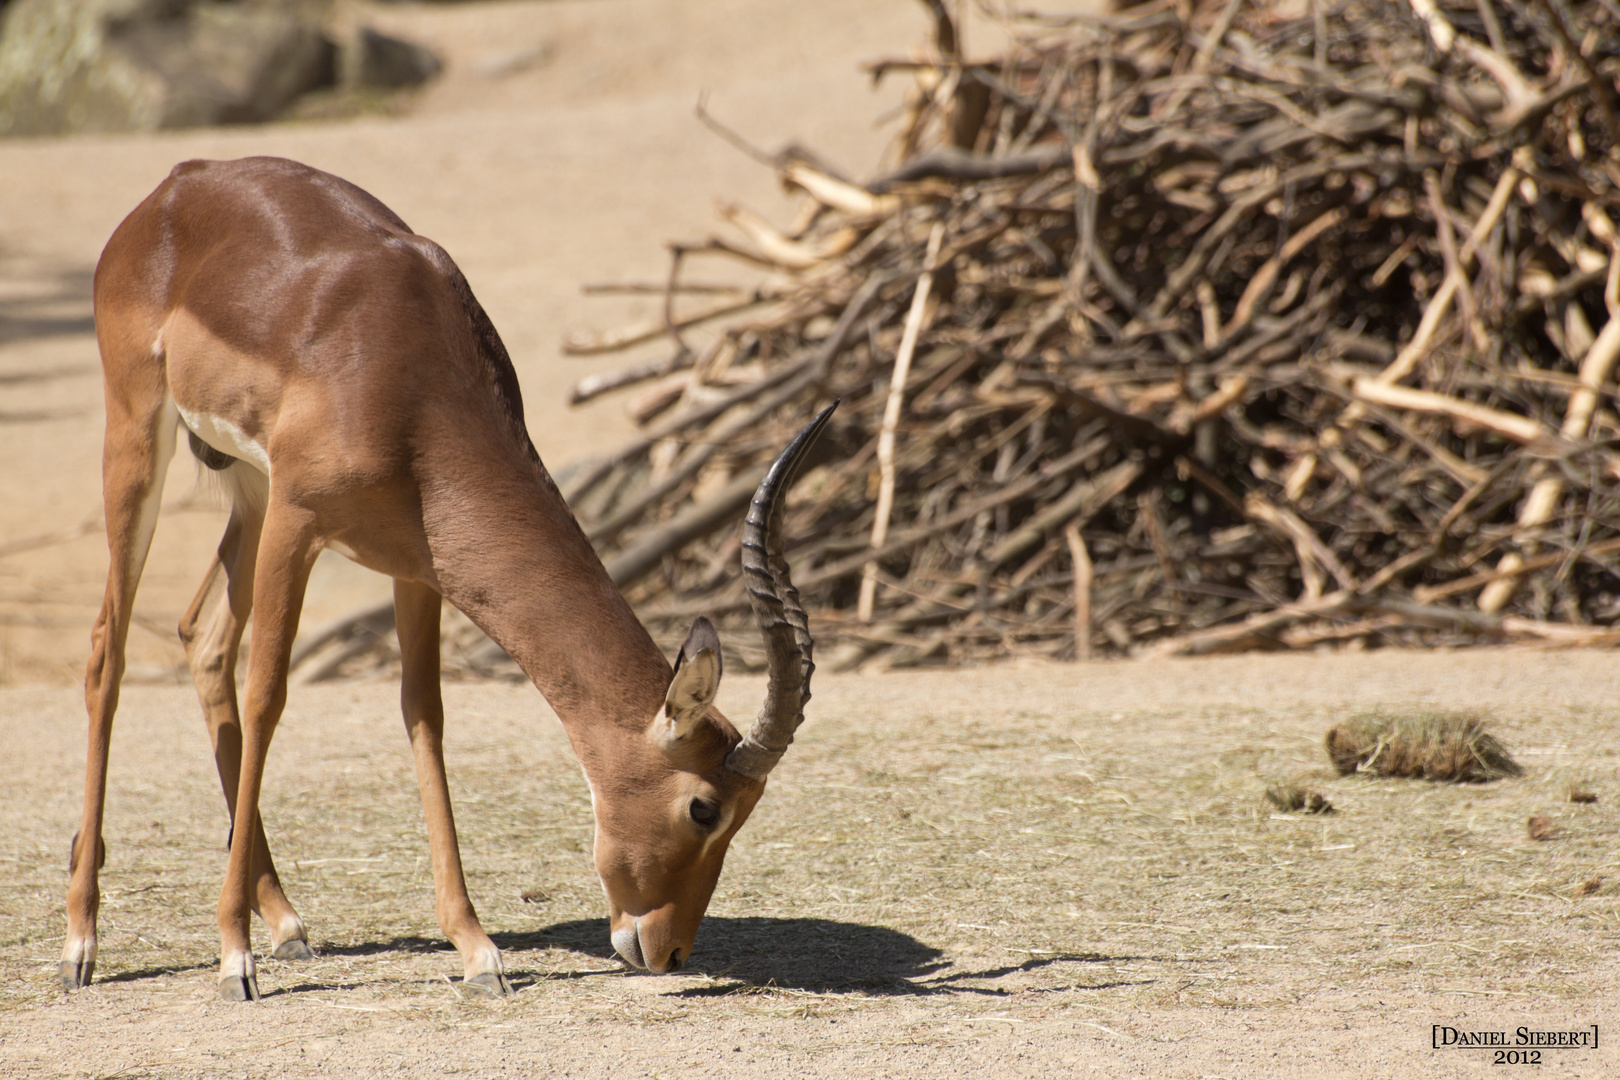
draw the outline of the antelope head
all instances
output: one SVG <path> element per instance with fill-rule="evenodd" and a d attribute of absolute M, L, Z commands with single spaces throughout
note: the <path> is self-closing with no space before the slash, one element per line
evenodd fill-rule
<path fill-rule="evenodd" d="M 753 496 L 744 525 L 741 560 L 745 583 L 766 646 L 768 679 L 764 705 L 751 730 L 743 737 L 714 706 L 722 670 L 720 642 L 712 622 L 699 616 L 676 657 L 662 709 L 647 723 L 636 769 L 616 770 L 616 791 L 592 793 L 596 820 L 595 861 L 610 905 L 612 946 L 630 965 L 660 973 L 675 970 L 691 955 L 697 931 L 718 880 L 727 848 L 763 794 L 766 778 L 792 741 L 810 697 L 813 640 L 781 547 L 782 504 L 807 453 L 831 415 L 836 401 L 801 431 L 775 461 Z"/>

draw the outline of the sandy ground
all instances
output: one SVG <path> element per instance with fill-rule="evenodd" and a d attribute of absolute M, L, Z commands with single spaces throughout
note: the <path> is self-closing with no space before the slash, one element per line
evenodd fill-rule
<path fill-rule="evenodd" d="M 1267 658 L 822 679 L 802 746 L 735 847 L 691 975 L 627 978 L 608 956 L 589 850 L 588 802 L 557 725 L 526 686 L 453 686 L 452 767 L 476 900 L 523 978 L 511 1002 L 463 1001 L 432 921 L 418 814 L 390 684 L 361 683 L 297 693 L 272 758 L 266 817 L 322 956 L 304 971 L 268 965 L 263 1006 L 232 1009 L 213 1000 L 213 922 L 225 819 L 173 630 L 224 522 L 184 454 L 175 463 L 131 638 L 132 683 L 115 746 L 102 981 L 71 998 L 54 990 L 66 851 L 82 789 L 82 669 L 107 563 L 99 522 L 100 381 L 89 323 L 89 278 L 105 236 L 179 159 L 267 153 L 296 157 L 366 186 L 458 260 L 514 355 L 536 444 L 554 466 L 618 443 L 630 430 L 615 400 L 570 410 L 563 397 L 575 378 L 624 361 L 561 358 L 565 330 L 610 327 L 647 310 L 645 302 L 580 297 L 584 282 L 660 279 L 664 241 L 713 231 L 712 200 L 725 196 L 785 221 L 793 209 L 767 172 L 705 131 L 691 113 L 700 90 L 717 116 L 767 149 L 797 139 L 859 176 L 876 168 L 901 84 L 870 89 L 857 64 L 909 51 L 924 29 L 920 5 L 894 0 L 512 0 L 374 8 L 372 22 L 432 42 L 449 60 L 448 74 L 400 115 L 178 134 L 0 141 L 0 710 L 9 766 L 0 785 L 0 1074 L 49 1076 L 474 1075 L 925 1074 L 1215 1076 L 1471 1075 L 1491 1069 L 1487 1053 L 1429 1050 L 1431 1024 L 1613 1028 L 1620 923 L 1612 890 L 1577 899 L 1580 881 L 1620 878 L 1612 717 L 1620 676 L 1610 654 L 1494 653 Z M 1316 745 L 1333 715 L 1372 704 L 1488 708 L 1531 755 L 1531 776 L 1481 793 L 1335 784 L 1336 819 L 1277 822 L 1257 798 L 1266 780 L 1321 764 Z M 388 591 L 382 578 L 323 558 L 305 613 L 315 623 Z M 1561 1076 L 1613 1075 L 1620 1060 L 1608 1049 L 1550 1055 L 1541 1070 Z M 1535 846 L 1522 836 L 1526 812 L 1554 813 L 1565 837 Z M 1031 855 L 990 826 L 1017 814 L 1019 835 L 1065 832 Z M 1586 816 L 1557 800 L 1561 785 L 1581 781 L 1602 797 Z M 734 716 L 750 715 L 756 683 L 727 687 Z M 1075 750 L 1111 762 L 1071 784 Z M 1452 860 L 1471 849 L 1485 870 L 1468 874 Z"/>
<path fill-rule="evenodd" d="M 435 930 L 420 816 L 390 682 L 298 688 L 269 759 L 264 814 L 289 893 L 310 926 L 315 961 L 262 964 L 258 1007 L 217 1001 L 215 908 L 226 822 L 189 689 L 138 686 L 127 693 L 114 746 L 100 962 L 94 987 L 68 996 L 55 988 L 66 845 L 77 815 L 83 709 L 72 687 L 4 690 L 8 790 L 0 815 L 0 1073 L 11 1076 L 296 1077 L 325 1075 L 858 1076 L 1426 1077 L 1492 1075 L 1491 1050 L 1433 1050 L 1432 1028 L 1613 1031 L 1620 908 L 1620 755 L 1611 738 L 1620 674 L 1610 653 L 1474 652 L 1100 664 L 818 678 L 809 721 L 732 852 L 690 965 L 678 976 L 630 976 L 611 958 L 600 892 L 590 868 L 589 797 L 559 726 L 527 685 L 452 684 L 447 753 L 471 892 L 519 990 L 505 1002 L 461 997 L 458 962 Z M 1321 732 L 1350 709 L 1435 706 L 1485 709 L 1528 770 L 1525 778 L 1474 787 L 1322 776 Z M 1266 783 L 1304 773 L 1339 807 L 1332 817 L 1273 814 L 1261 795 Z M 1544 1052 L 1541 1076 L 1615 1076 L 1620 1055 L 1603 1039 L 1598 1049 Z M 733 717 L 754 710 L 758 680 L 726 682 L 720 704 Z M 1529 841 L 1524 823 L 1533 811 L 1557 823 L 1557 840 Z M 1596 793 L 1597 805 L 1567 803 L 1572 784 Z"/>

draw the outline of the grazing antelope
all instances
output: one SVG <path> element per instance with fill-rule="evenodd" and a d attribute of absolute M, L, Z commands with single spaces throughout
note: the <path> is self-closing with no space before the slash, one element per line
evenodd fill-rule
<path fill-rule="evenodd" d="M 224 479 L 232 510 L 218 553 L 180 627 L 234 826 L 219 907 L 222 997 L 239 1001 L 259 998 L 249 936 L 250 909 L 267 922 L 276 958 L 309 957 L 306 929 L 281 889 L 258 813 L 265 758 L 286 698 L 289 656 L 312 563 L 323 547 L 394 578 L 404 717 L 414 754 L 431 849 L 438 922 L 463 959 L 467 985 L 509 994 L 499 951 L 479 924 L 465 886 L 443 763 L 439 651 L 441 599 L 446 598 L 516 659 L 562 720 L 592 789 L 596 866 L 609 900 L 612 946 L 630 965 L 666 973 L 688 958 L 729 844 L 762 795 L 766 777 L 791 742 L 809 696 L 812 640 L 780 546 L 781 497 L 831 412 L 831 406 L 793 439 L 762 481 L 745 520 L 741 563 L 770 659 L 765 708 L 745 738 L 713 707 L 721 672 L 719 640 L 709 620 L 698 618 L 671 668 L 614 585 L 540 460 L 526 430 L 516 374 L 493 326 L 450 257 L 360 188 L 286 159 L 183 162 L 114 232 L 95 271 L 94 310 L 105 381 L 104 497 L 111 563 L 87 672 L 88 758 L 83 823 L 73 842 L 61 980 L 71 990 L 93 978 L 108 748 L 135 593 L 152 538 L 167 468 L 182 427 L 195 454 Z M 233 671 L 249 611 L 255 628 L 240 711 Z"/>

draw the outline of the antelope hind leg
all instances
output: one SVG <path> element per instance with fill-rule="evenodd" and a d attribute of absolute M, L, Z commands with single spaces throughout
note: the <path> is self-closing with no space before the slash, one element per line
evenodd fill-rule
<path fill-rule="evenodd" d="M 134 599 L 157 521 L 167 468 L 174 452 L 178 415 L 171 398 L 146 381 L 132 380 L 139 392 L 113 394 L 113 381 L 121 368 L 110 362 L 106 365 L 109 390 L 103 461 L 105 510 L 110 560 L 103 604 L 93 631 L 85 687 L 89 723 L 84 804 L 80 827 L 74 838 L 66 907 L 68 927 L 59 968 L 63 988 L 70 990 L 87 986 L 93 978 L 98 948 L 99 870 L 106 854 L 102 834 L 111 730 L 125 666 L 125 649 Z"/>
<path fill-rule="evenodd" d="M 286 701 L 289 659 L 308 579 L 318 547 L 313 515 L 294 504 L 277 502 L 272 490 L 255 563 L 253 598 L 255 637 L 250 659 L 242 717 L 240 766 L 231 850 L 216 915 L 221 937 L 220 993 L 226 1000 L 257 1000 L 259 996 L 250 937 L 251 904 L 255 893 L 255 847 L 260 837 L 258 807 L 267 754 Z"/>

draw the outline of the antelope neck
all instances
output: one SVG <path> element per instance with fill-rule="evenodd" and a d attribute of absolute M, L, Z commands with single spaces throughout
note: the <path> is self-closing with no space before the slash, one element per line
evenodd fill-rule
<path fill-rule="evenodd" d="M 618 735 L 621 728 L 642 729 L 661 707 L 672 669 L 609 576 L 542 466 L 525 461 L 529 491 L 514 499 L 510 486 L 521 477 L 459 485 L 456 491 L 424 496 L 423 515 L 439 591 L 513 658 L 554 709 L 576 745 Z"/>

